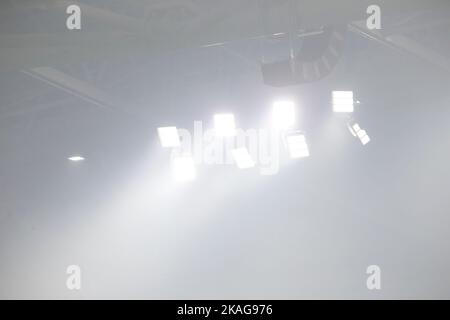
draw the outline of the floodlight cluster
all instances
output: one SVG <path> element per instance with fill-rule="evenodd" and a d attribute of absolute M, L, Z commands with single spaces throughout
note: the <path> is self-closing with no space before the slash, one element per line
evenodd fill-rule
<path fill-rule="evenodd" d="M 297 115 L 296 102 L 289 100 L 280 100 L 273 103 L 271 119 L 273 129 L 277 131 L 281 136 L 290 158 L 293 159 L 306 158 L 310 156 L 310 152 L 305 133 L 295 128 Z M 195 179 L 196 175 L 195 161 L 192 155 L 188 154 L 184 154 L 181 150 L 181 145 L 180 136 L 178 130 L 175 126 L 157 128 L 159 137 L 162 148 L 172 148 L 172 171 L 174 179 L 178 181 L 190 181 Z M 214 115 L 214 133 L 216 137 L 220 137 L 226 139 L 233 139 L 237 133 L 235 118 L 232 113 L 221 113 Z M 353 91 L 332 91 L 332 111 L 339 114 L 350 114 L 354 112 L 354 98 Z M 248 169 L 253 167 L 257 164 L 246 147 L 237 147 L 229 151 L 238 169 Z M 360 125 L 351 117 L 347 124 L 348 128 L 353 136 L 358 138 L 364 146 L 370 142 L 370 138 L 365 130 L 361 129 Z"/>

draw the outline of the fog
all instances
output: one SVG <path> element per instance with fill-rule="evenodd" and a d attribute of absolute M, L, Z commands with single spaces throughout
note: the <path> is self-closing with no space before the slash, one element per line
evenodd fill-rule
<path fill-rule="evenodd" d="M 114 104 L 103 107 L 29 76 L 21 69 L 0 71 L 0 299 L 400 299 L 450 299 L 450 169 L 450 112 L 449 71 L 408 53 L 397 51 L 350 32 L 343 54 L 336 68 L 323 80 L 276 89 L 263 83 L 259 64 L 262 49 L 260 40 L 235 40 L 225 45 L 212 47 L 188 46 L 146 56 L 125 54 L 52 66 L 105 92 Z M 298 126 L 307 133 L 311 156 L 307 159 L 289 160 L 283 152 L 278 174 L 262 176 L 258 169 L 240 170 L 232 165 L 198 165 L 196 181 L 180 184 L 171 180 L 170 153 L 159 145 L 157 127 L 168 125 L 193 130 L 194 120 L 202 121 L 206 130 L 213 126 L 213 115 L 225 108 L 234 114 L 241 129 L 261 128 L 274 100 L 287 95 L 298 102 Z M 345 119 L 331 112 L 330 91 L 343 85 L 354 91 L 360 102 L 354 115 L 373 140 L 365 147 L 348 132 Z M 66 267 L 77 264 L 82 269 L 82 290 L 67 290 Z M 370 264 L 381 267 L 382 290 L 368 290 L 366 269 Z M 282 40 L 264 44 L 264 55 L 275 57 L 287 44 Z M 86 160 L 74 164 L 66 159 L 72 154 L 82 154 Z M 448 49 L 448 37 L 436 35 L 435 42 Z M 115 11 L 125 10 L 122 4 L 114 3 Z"/>

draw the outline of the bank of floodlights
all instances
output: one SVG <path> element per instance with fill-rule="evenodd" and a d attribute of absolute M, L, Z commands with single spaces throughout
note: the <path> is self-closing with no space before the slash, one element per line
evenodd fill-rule
<path fill-rule="evenodd" d="M 305 134 L 301 131 L 295 129 L 296 121 L 296 105 L 294 101 L 290 100 L 278 100 L 273 103 L 271 118 L 272 125 L 283 140 L 288 152 L 290 158 L 295 159 L 306 158 L 310 156 L 310 152 Z M 170 127 L 162 127 L 158 128 L 158 134 L 162 148 L 172 148 L 172 171 L 174 179 L 178 181 L 187 181 L 194 180 L 196 176 L 195 162 L 192 155 L 183 153 L 181 149 L 181 143 L 178 129 L 174 126 Z M 214 132 L 216 137 L 235 137 L 237 132 L 234 114 L 229 113 L 214 114 Z M 349 114 L 354 112 L 354 104 L 360 102 L 354 100 L 354 95 L 353 91 L 332 91 L 332 108 L 335 113 Z M 231 154 L 238 169 L 246 169 L 254 167 L 256 165 L 255 161 L 250 154 L 246 147 L 231 149 Z M 355 121 L 352 118 L 347 124 L 349 130 L 354 137 L 358 138 L 363 145 L 367 145 L 371 140 L 366 131 Z"/>

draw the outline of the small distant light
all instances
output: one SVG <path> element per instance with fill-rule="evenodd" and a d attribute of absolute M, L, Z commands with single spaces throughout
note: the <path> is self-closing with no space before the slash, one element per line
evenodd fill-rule
<path fill-rule="evenodd" d="M 276 101 L 273 105 L 273 111 L 272 118 L 274 126 L 279 129 L 287 129 L 295 124 L 295 103 L 292 101 Z"/>
<path fill-rule="evenodd" d="M 175 148 L 180 146 L 180 140 L 178 132 L 176 127 L 162 127 L 158 128 L 158 133 L 162 148 Z"/>
<path fill-rule="evenodd" d="M 300 133 L 296 134 L 291 134 L 286 137 L 286 140 L 288 147 L 289 154 L 291 158 L 300 158 L 309 157 L 309 154 L 310 155 L 308 146 L 306 142 L 306 139 L 304 135 Z"/>
<path fill-rule="evenodd" d="M 332 94 L 332 99 L 333 111 L 337 113 L 352 113 L 354 110 L 354 104 L 353 91 L 333 91 Z"/>
<path fill-rule="evenodd" d="M 77 162 L 84 161 L 85 159 L 84 157 L 80 156 L 70 156 L 72 157 L 68 157 L 68 160 L 73 162 Z"/>
<path fill-rule="evenodd" d="M 246 148 L 240 148 L 232 150 L 232 154 L 235 161 L 239 169 L 245 169 L 250 168 L 255 166 L 255 163 L 251 156 Z"/>
<path fill-rule="evenodd" d="M 216 136 L 225 137 L 235 136 L 236 134 L 236 129 L 234 115 L 232 114 L 216 114 L 214 117 L 215 131 Z"/>
<path fill-rule="evenodd" d="M 195 164 L 193 158 L 190 156 L 177 156 L 172 159 L 172 173 L 175 180 L 180 182 L 184 182 L 194 180 L 196 175 Z"/>

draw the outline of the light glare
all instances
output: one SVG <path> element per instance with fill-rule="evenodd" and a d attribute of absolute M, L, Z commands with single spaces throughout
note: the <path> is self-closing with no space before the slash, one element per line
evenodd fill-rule
<path fill-rule="evenodd" d="M 241 169 L 245 169 L 250 168 L 255 166 L 255 163 L 251 157 L 247 149 L 245 148 L 239 148 L 232 151 L 232 154 L 237 166 Z"/>
<path fill-rule="evenodd" d="M 224 137 L 235 136 L 236 134 L 236 130 L 234 116 L 233 114 L 217 114 L 214 116 L 215 130 L 215 134 L 218 136 Z"/>
<path fill-rule="evenodd" d="M 283 129 L 287 129 L 295 124 L 295 103 L 292 101 L 276 101 L 273 105 L 273 115 L 272 113 L 274 128 Z"/>
<path fill-rule="evenodd" d="M 73 162 L 77 162 L 84 161 L 85 159 L 84 157 L 80 156 L 70 156 L 72 157 L 68 157 L 68 160 Z"/>
<path fill-rule="evenodd" d="M 180 140 L 177 129 L 176 127 L 162 127 L 158 128 L 158 133 L 162 148 L 176 148 L 180 146 Z"/>
<path fill-rule="evenodd" d="M 172 170 L 173 176 L 176 181 L 182 182 L 194 180 L 196 175 L 195 166 L 193 158 L 190 156 L 178 156 L 172 159 Z"/>

